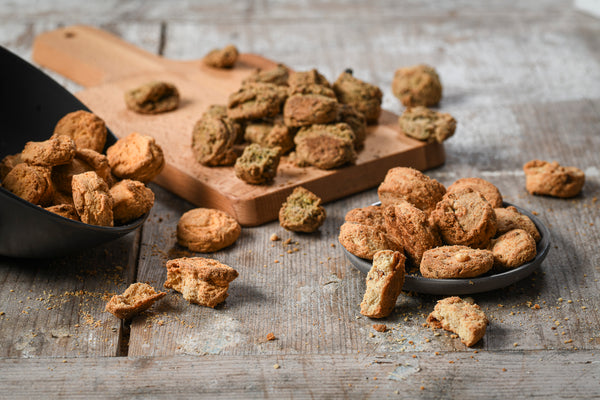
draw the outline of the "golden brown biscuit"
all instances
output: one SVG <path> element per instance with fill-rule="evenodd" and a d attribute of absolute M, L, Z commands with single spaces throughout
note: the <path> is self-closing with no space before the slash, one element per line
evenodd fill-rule
<path fill-rule="evenodd" d="M 396 167 L 388 171 L 384 180 L 378 188 L 378 195 L 383 207 L 397 203 L 398 202 L 407 201 L 426 213 L 430 213 L 436 206 L 446 192 L 445 187 L 435 179 L 430 178 L 419 171 L 412 168 Z"/>
<path fill-rule="evenodd" d="M 278 64 L 277 66 L 271 69 L 265 70 L 257 70 L 241 82 L 243 86 L 248 85 L 254 83 L 267 83 L 276 85 L 281 86 L 287 86 L 290 73 L 290 71 L 288 67 L 282 64 Z"/>
<path fill-rule="evenodd" d="M 239 53 L 238 49 L 232 44 L 230 44 L 221 49 L 215 49 L 210 51 L 203 59 L 204 64 L 216 68 L 232 68 L 238 59 Z"/>
<path fill-rule="evenodd" d="M 475 345 L 484 335 L 489 321 L 478 305 L 469 303 L 464 301 L 458 297 L 452 296 L 438 301 L 432 313 L 428 316 L 427 322 L 431 328 L 442 328 L 458 335 L 462 343 L 469 347 Z"/>
<path fill-rule="evenodd" d="M 287 198 L 280 208 L 279 215 L 280 225 L 284 228 L 291 231 L 311 233 L 317 230 L 323 223 L 326 217 L 326 211 L 321 205 L 321 199 L 313 193 L 302 187 L 297 187 Z"/>
<path fill-rule="evenodd" d="M 281 150 L 281 154 L 287 154 L 294 146 L 293 138 L 294 140 L 295 130 L 284 125 L 283 122 L 276 119 L 272 122 L 253 122 L 246 125 L 244 139 L 249 142 L 272 148 L 279 147 Z"/>
<path fill-rule="evenodd" d="M 241 87 L 238 91 L 233 93 L 229 96 L 227 114 L 229 118 L 236 120 L 254 120 L 274 117 L 281 112 L 282 106 L 287 96 L 287 90 L 270 83 L 250 83 Z"/>
<path fill-rule="evenodd" d="M 180 97 L 179 92 L 175 85 L 166 82 L 152 81 L 130 90 L 125 93 L 125 101 L 127 108 L 137 113 L 144 114 L 156 114 L 171 111 L 175 109 L 179 106 Z"/>
<path fill-rule="evenodd" d="M 142 182 L 126 179 L 110 187 L 110 193 L 113 199 L 113 217 L 115 222 L 119 224 L 125 224 L 140 217 L 150 211 L 154 203 L 154 194 L 151 189 L 145 186 Z"/>
<path fill-rule="evenodd" d="M 531 219 L 527 216 L 520 213 L 513 205 L 505 208 L 495 208 L 494 210 L 497 222 L 497 228 L 496 237 L 514 229 L 522 229 L 528 232 L 537 243 L 541 240 L 541 236 L 537 228 Z"/>
<path fill-rule="evenodd" d="M 481 193 L 475 191 L 469 187 L 457 189 L 457 190 L 451 193 L 446 193 L 443 198 L 437 205 L 435 210 L 431 213 L 430 217 L 437 227 L 444 242 L 451 245 L 463 245 L 476 248 L 486 248 L 491 238 L 495 235 L 497 227 L 494 210 Z"/>
<path fill-rule="evenodd" d="M 103 149 L 106 142 L 107 133 L 107 129 L 104 121 L 94 114 L 83 110 L 79 110 L 65 115 L 57 124 L 54 130 L 53 138 L 62 135 L 70 136 L 74 141 L 77 149 L 91 149 L 100 153 Z"/>
<path fill-rule="evenodd" d="M 64 135 L 60 135 L 42 142 L 28 142 L 25 146 L 21 154 L 22 161 L 32 165 L 36 165 L 48 167 L 69 163 L 75 157 L 75 142 L 69 137 Z"/>
<path fill-rule="evenodd" d="M 434 111 L 421 106 L 407 108 L 398 120 L 401 131 L 410 137 L 431 143 L 436 142 L 441 143 L 453 135 L 456 128 L 456 120 L 450 114 Z"/>
<path fill-rule="evenodd" d="M 237 133 L 236 128 L 230 119 L 205 114 L 194 126 L 192 136 L 192 149 L 198 162 L 208 166 L 231 165 L 234 163 L 238 155 L 234 148 L 237 137 Z"/>
<path fill-rule="evenodd" d="M 404 283 L 405 269 L 405 258 L 403 254 L 397 251 L 383 250 L 376 253 L 373 257 L 373 265 L 366 278 L 366 290 L 361 303 L 361 314 L 371 318 L 384 318 L 390 315 L 393 310 Z"/>
<path fill-rule="evenodd" d="M 383 213 L 383 208 L 380 206 L 371 205 L 365 207 L 353 209 L 347 212 L 345 216 L 345 221 L 374 227 L 380 230 L 385 230 L 385 219 Z"/>
<path fill-rule="evenodd" d="M 146 183 L 150 181 L 161 172 L 165 165 L 165 161 L 162 149 L 151 136 L 143 135 L 135 132 L 119 140 L 112 146 L 107 149 L 107 155 L 108 161 L 114 175 L 122 179 L 128 179 L 137 180 Z"/>
<path fill-rule="evenodd" d="M 275 148 L 264 147 L 254 143 L 249 145 L 244 149 L 243 153 L 236 161 L 234 168 L 236 176 L 248 183 L 253 184 L 267 184 L 272 183 L 276 175 L 278 166 L 280 161 L 281 149 L 277 147 Z"/>
<path fill-rule="evenodd" d="M 398 244 L 389 236 L 384 232 L 375 227 L 351 222 L 345 222 L 340 228 L 339 241 L 344 247 L 347 250 L 354 255 L 361 258 L 372 260 L 375 253 L 381 250 L 387 250 L 402 251 L 402 247 Z"/>
<path fill-rule="evenodd" d="M 140 282 L 131 284 L 122 295 L 116 295 L 112 297 L 106 305 L 105 311 L 110 312 L 118 318 L 126 320 L 148 309 L 158 300 L 166 295 L 166 292 L 159 292 L 157 293 L 153 287 L 145 283 L 138 283 Z"/>
<path fill-rule="evenodd" d="M 228 296 L 227 290 L 231 281 L 238 277 L 238 272 L 232 268 L 215 260 L 197 257 L 193 258 L 184 258 L 169 260 L 166 265 L 167 271 L 167 278 L 164 286 L 175 290 L 181 293 L 186 300 L 193 303 L 213 308 L 225 300 Z"/>
<path fill-rule="evenodd" d="M 54 190 L 50 178 L 50 169 L 38 166 L 32 166 L 25 163 L 20 163 L 15 166 L 7 175 L 2 182 L 3 187 L 21 198 L 34 204 L 43 205 L 51 204 Z"/>
<path fill-rule="evenodd" d="M 0 163 L 0 180 L 3 180 L 12 169 L 17 165 L 23 162 L 21 158 L 21 152 L 16 154 L 10 155 L 5 156 Z"/>
<path fill-rule="evenodd" d="M 104 226 L 113 226 L 113 201 L 107 184 L 94 170 L 73 176 L 72 181 L 72 188 L 74 205 L 79 216 L 82 222 L 93 225 Z"/>
<path fill-rule="evenodd" d="M 395 71 L 392 86 L 392 92 L 402 103 L 405 107 L 418 106 L 434 106 L 440 102 L 442 95 L 442 86 L 438 75 L 434 68 L 426 65 L 416 65 L 416 66 L 401 68 Z"/>
<path fill-rule="evenodd" d="M 286 125 L 292 127 L 298 127 L 316 124 L 325 124 L 334 121 L 337 116 L 337 99 L 317 94 L 293 94 L 288 97 L 284 105 L 283 112 L 284 120 Z"/>
<path fill-rule="evenodd" d="M 193 251 L 206 253 L 220 250 L 233 244 L 238 238 L 241 232 L 241 228 L 238 222 L 228 214 L 220 210 L 203 208 L 197 208 L 188 211 L 181 216 L 177 226 L 177 239 L 179 244 Z"/>
<path fill-rule="evenodd" d="M 528 232 L 522 229 L 514 229 L 491 241 L 491 249 L 494 259 L 494 267 L 500 270 L 516 268 L 534 259 L 537 254 L 537 250 L 535 241 Z"/>
<path fill-rule="evenodd" d="M 420 210 L 408 202 L 399 202 L 395 204 L 384 208 L 385 232 L 404 248 L 406 254 L 414 265 L 418 267 L 425 251 L 442 244 L 439 235 L 435 226 L 430 226 L 426 213 Z"/>
<path fill-rule="evenodd" d="M 545 195 L 563 198 L 575 197 L 581 190 L 585 182 L 585 175 L 583 171 L 575 167 L 564 167 L 556 162 L 549 162 L 537 160 L 532 160 L 525 164 L 523 168 L 526 176 L 526 189 L 530 194 L 539 195 Z"/>
<path fill-rule="evenodd" d="M 295 154 L 295 163 L 299 166 L 304 166 L 311 165 L 321 169 L 330 169 L 338 167 L 348 163 L 354 163 L 357 157 L 354 147 L 354 134 L 349 126 L 344 123 L 339 123 L 328 125 L 315 125 L 301 128 L 294 139 L 296 145 Z"/>
<path fill-rule="evenodd" d="M 71 219 L 76 221 L 80 221 L 80 219 L 73 204 L 65 204 L 55 205 L 45 208 L 45 210 L 52 212 L 61 216 L 65 218 Z"/>
<path fill-rule="evenodd" d="M 353 107 L 364 115 L 368 124 L 373 124 L 377 123 L 381 112 L 382 92 L 378 87 L 358 79 L 354 77 L 350 71 L 346 71 L 339 76 L 333 85 L 333 88 L 340 103 L 352 105 Z"/>
<path fill-rule="evenodd" d="M 453 192 L 462 188 L 469 187 L 483 195 L 493 208 L 498 208 L 503 206 L 503 200 L 500 192 L 498 188 L 490 182 L 481 178 L 474 177 L 472 178 L 460 178 L 451 185 L 447 187 L 447 193 Z"/>
<path fill-rule="evenodd" d="M 75 157 L 67 164 L 57 166 L 53 167 L 51 176 L 53 184 L 56 190 L 70 195 L 72 177 L 83 172 L 94 171 L 110 186 L 115 182 L 111 172 L 111 169 L 106 156 L 90 149 L 82 149 L 75 152 Z"/>
<path fill-rule="evenodd" d="M 424 252 L 420 265 L 420 270 L 423 277 L 437 279 L 462 278 L 472 278 L 483 274 L 492 269 L 494 262 L 494 258 L 492 252 L 488 250 L 473 249 L 465 246 L 443 246 L 430 249 Z"/>

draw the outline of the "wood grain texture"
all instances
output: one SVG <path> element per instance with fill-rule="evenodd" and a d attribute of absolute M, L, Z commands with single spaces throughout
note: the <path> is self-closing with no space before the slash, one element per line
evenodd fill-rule
<path fill-rule="evenodd" d="M 108 335 L 85 326 L 75 329 L 83 309 L 105 324 L 113 317 L 102 313 L 103 302 L 79 303 L 74 299 L 58 310 L 41 310 L 32 299 L 77 288 L 99 291 L 123 289 L 134 270 L 119 272 L 120 282 L 110 288 L 86 275 L 82 283 L 76 277 L 80 268 L 110 271 L 127 256 L 106 259 L 100 250 L 85 252 L 89 259 L 75 257 L 51 263 L 49 273 L 28 262 L 0 259 L 0 354 L 0 389 L 18 398 L 47 397 L 48 391 L 64 397 L 147 397 L 268 398 L 397 398 L 596 398 L 600 396 L 598 353 L 600 349 L 600 267 L 598 263 L 600 174 L 597 153 L 600 143 L 600 22 L 573 9 L 571 0 L 524 1 L 520 2 L 438 1 L 368 3 L 345 1 L 288 3 L 271 1 L 181 3 L 108 1 L 85 3 L 61 0 L 58 5 L 30 1 L 4 2 L 0 8 L 0 43 L 27 56 L 38 33 L 75 23 L 90 24 L 109 31 L 146 50 L 176 60 L 198 59 L 210 49 L 233 41 L 241 50 L 280 60 L 297 69 L 317 68 L 332 80 L 346 67 L 352 67 L 359 78 L 374 82 L 384 90 L 384 107 L 398 114 L 403 108 L 389 90 L 395 68 L 422 61 L 438 68 L 446 91 L 439 109 L 450 113 L 459 121 L 456 135 L 445 143 L 446 164 L 427 173 L 447 186 L 460 177 L 479 176 L 498 185 L 506 200 L 533 211 L 551 230 L 552 249 L 539 270 L 528 278 L 506 288 L 472 296 L 492 320 L 483 341 L 469 351 L 457 339 L 421 326 L 440 296 L 401 295 L 394 313 L 382 322 L 392 329 L 383 334 L 372 330 L 373 321 L 360 316 L 358 307 L 364 290 L 364 276 L 350 266 L 336 240 L 345 212 L 378 200 L 373 189 L 327 204 L 328 219 L 317 235 L 297 235 L 286 232 L 275 222 L 256 228 L 244 228 L 236 245 L 211 255 L 190 253 L 176 245 L 175 228 L 180 214 L 195 206 L 153 184 L 157 202 L 139 237 L 138 270 L 132 280 L 147 281 L 160 290 L 165 278 L 165 262 L 170 258 L 193 255 L 215 257 L 241 272 L 231 285 L 228 300 L 215 310 L 188 304 L 175 291 L 131 322 L 127 348 L 119 354 L 112 344 L 101 348 L 91 344 L 126 337 L 122 331 Z M 526 194 L 522 165 L 534 157 L 582 167 L 588 177 L 582 194 L 570 201 Z M 288 246 L 268 240 L 272 232 L 299 243 Z M 49 326 L 72 337 L 53 338 Z M 279 339 L 264 341 L 270 331 Z"/>
<path fill-rule="evenodd" d="M 464 352 L 406 354 L 370 355 L 365 354 L 260 356 L 253 358 L 234 356 L 72 359 L 60 360 L 43 358 L 37 359 L 0 359 L 3 389 L 15 399 L 41 398 L 52 394 L 67 398 L 175 398 L 246 399 L 283 398 L 306 399 L 354 398 L 452 399 L 457 398 L 596 398 L 600 395 L 600 366 L 596 353 L 588 351 L 574 352 L 558 351 L 532 352 L 514 351 L 509 354 L 493 352 L 480 353 Z M 93 371 L 105 371 L 98 375 Z"/>
<path fill-rule="evenodd" d="M 133 279 L 135 273 L 139 235 L 136 231 L 105 246 L 81 252 L 72 256 L 51 260 L 17 260 L 3 257 L 0 261 L 0 355 L 4 357 L 71 357 L 118 356 L 121 336 L 119 319 L 104 311 L 104 305 L 113 294 L 122 292 Z"/>

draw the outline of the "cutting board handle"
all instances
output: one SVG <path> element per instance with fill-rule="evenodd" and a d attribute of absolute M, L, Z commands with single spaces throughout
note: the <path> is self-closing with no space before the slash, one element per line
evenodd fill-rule
<path fill-rule="evenodd" d="M 88 87 L 117 80 L 140 72 L 163 71 L 165 60 L 158 56 L 138 48 L 107 32 L 88 26 L 79 25 L 61 28 L 38 35 L 35 39 L 33 49 L 33 59 L 36 63 L 55 71 L 81 85 Z"/>

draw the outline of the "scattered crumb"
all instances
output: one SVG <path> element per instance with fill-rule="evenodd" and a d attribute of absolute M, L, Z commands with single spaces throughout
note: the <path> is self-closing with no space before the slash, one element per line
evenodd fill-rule
<path fill-rule="evenodd" d="M 280 240 L 280 239 L 277 234 L 273 233 L 270 238 L 270 241 L 276 241 Z"/>
<path fill-rule="evenodd" d="M 508 370 L 506 368 L 502 368 L 502 371 L 505 372 Z"/>
<path fill-rule="evenodd" d="M 273 335 L 275 334 L 271 332 L 267 334 L 266 339 L 268 341 L 276 340 L 277 339 L 275 335 Z"/>
<path fill-rule="evenodd" d="M 386 332 L 388 329 L 386 325 L 384 324 L 373 324 L 373 329 L 379 332 Z"/>
<path fill-rule="evenodd" d="M 280 367 L 280 365 L 278 364 L 274 364 L 273 367 L 275 369 L 279 369 Z"/>
<path fill-rule="evenodd" d="M 286 239 L 283 243 L 283 245 L 288 245 L 292 242 L 291 238 Z"/>

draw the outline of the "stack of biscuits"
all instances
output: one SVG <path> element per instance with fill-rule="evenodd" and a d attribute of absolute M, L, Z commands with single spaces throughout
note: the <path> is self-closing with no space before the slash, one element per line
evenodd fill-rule
<path fill-rule="evenodd" d="M 163 152 L 153 138 L 135 133 L 119 140 L 106 150 L 106 155 L 101 154 L 106 144 L 107 129 L 103 120 L 89 112 L 81 110 L 66 114 L 57 124 L 51 137 L 43 142 L 28 142 L 21 153 L 7 156 L 0 162 L 0 177 L 3 187 L 18 196 L 49 211 L 70 219 L 98 226 L 110 226 L 126 224 L 148 212 L 154 203 L 154 194 L 145 184 L 154 178 L 164 167 Z"/>
<path fill-rule="evenodd" d="M 293 72 L 282 64 L 270 70 L 257 71 L 244 80 L 239 90 L 229 96 L 228 105 L 212 105 L 196 123 L 193 130 L 192 147 L 198 162 L 207 166 L 218 166 L 235 165 L 236 176 L 250 184 L 268 184 L 273 181 L 281 156 L 292 152 L 289 158 L 299 166 L 312 166 L 322 169 L 332 169 L 355 161 L 366 137 L 366 125 L 377 123 L 381 111 L 382 91 L 377 87 L 355 78 L 350 71 L 344 71 L 332 85 L 316 70 Z"/>

